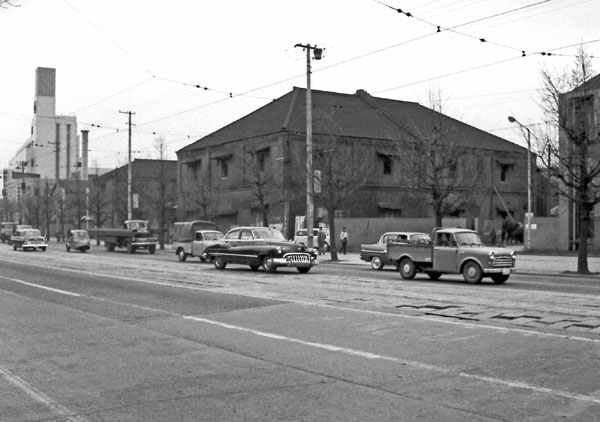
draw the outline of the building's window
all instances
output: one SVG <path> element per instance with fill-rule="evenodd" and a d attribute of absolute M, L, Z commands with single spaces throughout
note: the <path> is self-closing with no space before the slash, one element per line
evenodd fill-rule
<path fill-rule="evenodd" d="M 188 164 L 188 168 L 190 173 L 193 180 L 196 181 L 199 179 L 200 171 L 201 173 L 202 160 L 198 160 Z"/>
<path fill-rule="evenodd" d="M 228 176 L 228 172 L 230 156 L 226 157 L 222 157 L 218 159 L 218 161 L 220 169 L 220 174 L 221 178 L 227 178 Z"/>
<path fill-rule="evenodd" d="M 383 174 L 386 175 L 390 175 L 392 174 L 393 166 L 393 160 L 391 156 L 387 155 L 381 155 L 383 167 Z"/>
<path fill-rule="evenodd" d="M 256 163 L 258 171 L 262 173 L 265 171 L 266 165 L 267 160 L 269 156 L 269 148 L 265 148 L 256 152 Z"/>
<path fill-rule="evenodd" d="M 507 182 L 508 180 L 508 174 L 510 170 L 511 166 L 512 165 L 506 164 L 500 164 L 500 181 L 503 182 Z"/>

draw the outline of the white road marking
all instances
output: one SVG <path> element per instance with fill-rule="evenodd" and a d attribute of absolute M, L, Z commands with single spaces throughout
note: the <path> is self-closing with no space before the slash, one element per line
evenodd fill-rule
<path fill-rule="evenodd" d="M 17 283 L 33 287 L 58 293 L 75 297 L 80 297 L 81 295 L 77 293 L 67 291 L 53 288 L 38 284 L 32 283 L 26 281 L 0 276 L 1 279 L 12 281 L 16 283 Z"/>
<path fill-rule="evenodd" d="M 0 365 L 0 375 L 4 378 L 11 384 L 27 394 L 28 396 L 51 409 L 56 415 L 70 422 L 90 422 L 82 416 L 76 414 L 65 407 L 48 396 L 34 388 L 25 381 L 5 368 Z"/>
<path fill-rule="evenodd" d="M 298 304 L 319 307 L 336 309 L 362 313 L 407 319 L 421 320 L 429 322 L 433 321 L 441 323 L 481 329 L 486 329 L 505 332 L 510 332 L 540 337 L 555 338 L 586 342 L 600 343 L 600 339 L 579 336 L 568 334 L 561 334 L 542 332 L 521 328 L 506 327 L 484 324 L 485 323 L 477 324 L 463 321 L 459 321 L 432 315 L 427 316 L 407 315 L 388 312 L 359 309 L 348 307 L 284 298 L 280 298 L 254 293 L 252 295 L 226 291 L 187 284 L 173 284 L 177 281 L 169 282 L 164 282 L 140 279 L 115 275 L 99 274 L 93 274 L 99 277 L 112 278 L 154 285 L 191 290 L 197 290 L 229 295 L 243 296 Z M 81 273 L 84 271 L 79 270 L 54 267 L 43 267 L 74 273 Z M 82 296 L 74 293 L 64 292 L 67 294 Z"/>
<path fill-rule="evenodd" d="M 412 361 L 363 351 L 355 349 L 337 346 L 331 344 L 311 342 L 295 338 L 225 323 L 209 319 L 192 316 L 184 316 L 184 319 L 218 326 L 222 328 L 244 332 L 271 339 L 285 341 L 334 352 L 370 359 L 377 359 L 415 368 L 433 371 L 445 374 L 454 375 L 469 379 L 481 381 L 493 384 L 501 385 L 512 388 L 520 388 L 530 390 L 539 393 L 585 402 L 600 404 L 600 397 L 589 395 L 574 393 L 567 391 L 543 387 L 520 381 L 505 380 L 498 378 L 478 375 L 439 366 L 416 361 Z"/>

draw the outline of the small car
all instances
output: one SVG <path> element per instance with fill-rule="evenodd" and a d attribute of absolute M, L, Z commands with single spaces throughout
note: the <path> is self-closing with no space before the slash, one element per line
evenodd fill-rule
<path fill-rule="evenodd" d="M 316 249 L 308 248 L 303 245 L 288 241 L 279 230 L 267 227 L 254 227 L 250 226 L 233 228 L 226 233 L 223 239 L 226 243 L 213 246 L 207 254 L 207 259 L 212 260 L 216 269 L 221 270 L 225 268 L 228 263 L 247 265 L 256 272 L 262 265 L 265 272 L 272 273 L 276 271 L 278 267 L 295 267 L 301 273 L 308 273 L 313 266 L 318 265 L 317 253 Z"/>
<path fill-rule="evenodd" d="M 374 270 L 382 270 L 385 265 L 393 265 L 397 266 L 397 262 L 387 258 L 387 245 L 392 242 L 399 243 L 417 244 L 418 243 L 431 243 L 431 239 L 429 234 L 420 232 L 386 232 L 380 236 L 380 238 L 376 244 L 362 244 L 361 246 L 360 259 L 371 263 L 371 268 Z"/>
<path fill-rule="evenodd" d="M 83 252 L 85 252 L 90 249 L 90 238 L 88 232 L 85 230 L 71 230 L 69 233 L 65 243 L 66 251 L 70 252 L 71 249 Z"/>
<path fill-rule="evenodd" d="M 11 241 L 10 243 L 15 251 L 20 248 L 23 251 L 40 249 L 42 251 L 46 251 L 47 246 L 47 242 L 38 229 L 28 228 L 30 229 L 23 229 L 17 230 L 15 235 L 11 236 Z"/>

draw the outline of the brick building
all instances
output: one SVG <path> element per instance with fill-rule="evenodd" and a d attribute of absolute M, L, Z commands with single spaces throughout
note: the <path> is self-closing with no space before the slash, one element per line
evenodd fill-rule
<path fill-rule="evenodd" d="M 469 179 L 478 181 L 478 188 L 465 204 L 454 211 L 454 215 L 468 218 L 499 219 L 509 213 L 522 222 L 527 204 L 527 149 L 415 103 L 374 97 L 362 90 L 349 94 L 312 90 L 313 141 L 316 173 L 326 173 L 324 157 L 330 152 L 344 156 L 348 168 L 337 167 L 335 172 L 361 186 L 334 212 L 336 217 L 431 217 L 433 213 L 425 182 L 414 178 L 406 159 L 410 152 L 419 151 L 420 145 L 428 142 L 443 152 L 459 145 L 462 156 L 457 158 L 451 171 L 462 174 L 463 185 L 455 187 L 456 192 L 472 189 Z M 244 117 L 177 151 L 178 205 L 178 219 L 213 219 L 223 230 L 234 225 L 263 223 L 262 214 L 268 214 L 268 224 L 280 224 L 287 236 L 291 236 L 295 218 L 306 214 L 306 90 L 296 87 L 292 91 Z M 327 217 L 326 198 L 315 197 L 315 222 Z M 431 137 L 442 125 L 447 132 L 438 141 Z"/>

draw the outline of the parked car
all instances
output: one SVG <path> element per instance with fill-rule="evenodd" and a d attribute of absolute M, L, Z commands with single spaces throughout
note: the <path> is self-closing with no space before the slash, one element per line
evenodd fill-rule
<path fill-rule="evenodd" d="M 303 245 L 307 246 L 307 229 L 300 229 L 295 232 L 294 242 Z M 324 229 L 326 236 L 324 247 L 324 250 L 319 252 L 325 252 L 329 251 L 330 247 L 330 234 L 329 229 L 326 228 Z M 313 228 L 313 247 L 318 249 L 318 244 L 317 242 L 319 230 L 318 228 Z"/>
<path fill-rule="evenodd" d="M 412 244 L 430 244 L 431 240 L 430 235 L 426 233 L 416 232 L 387 232 L 381 235 L 377 243 L 373 244 L 362 244 L 361 246 L 360 259 L 367 262 L 370 262 L 373 270 L 382 270 L 385 265 L 393 265 L 397 266 L 397 262 L 393 260 L 388 259 L 387 252 L 387 245 L 394 242 Z"/>
<path fill-rule="evenodd" d="M 29 229 L 25 229 L 17 230 L 16 234 L 12 236 L 10 242 L 13 248 L 13 250 L 22 249 L 23 251 L 40 249 L 42 251 L 46 251 L 47 246 L 47 242 L 38 229 L 27 228 Z"/>
<path fill-rule="evenodd" d="M 306 273 L 318 263 L 316 249 L 308 248 L 303 245 L 286 240 L 281 232 L 277 229 L 265 227 L 238 227 L 228 231 L 222 239 L 227 243 L 213 247 L 208 253 L 208 259 L 212 260 L 216 269 L 223 270 L 228 263 L 247 265 L 253 270 L 257 270 L 262 266 L 265 272 L 271 273 L 276 271 L 278 267 L 295 267 L 300 273 Z"/>
<path fill-rule="evenodd" d="M 69 233 L 65 243 L 67 253 L 68 251 L 69 253 L 71 249 L 83 252 L 85 252 L 90 249 L 90 238 L 88 232 L 85 230 L 71 230 Z"/>

